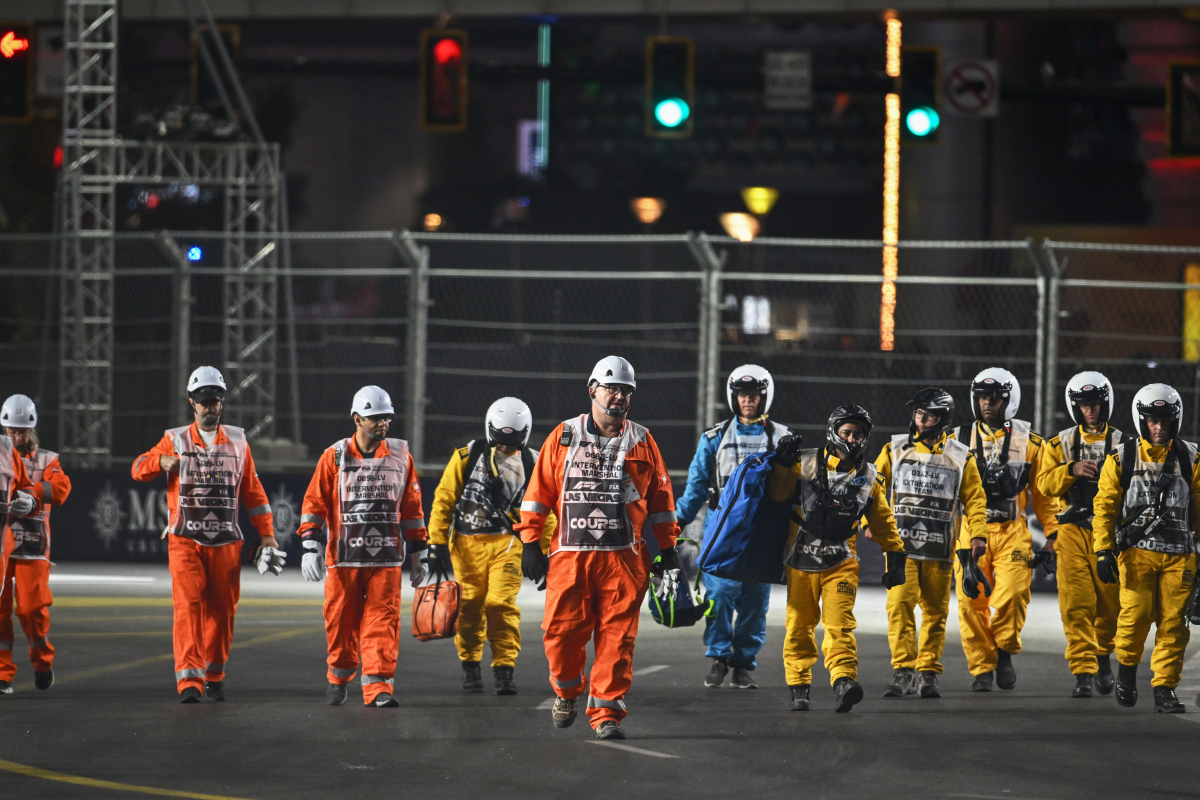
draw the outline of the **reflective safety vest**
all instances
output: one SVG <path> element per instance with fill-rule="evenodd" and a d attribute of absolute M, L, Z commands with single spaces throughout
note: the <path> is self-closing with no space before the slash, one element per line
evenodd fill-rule
<path fill-rule="evenodd" d="M 825 571 L 853 556 L 851 543 L 860 526 L 858 522 L 866 511 L 877 476 L 875 464 L 865 460 L 855 471 L 843 472 L 828 469 L 826 464 L 818 464 L 825 456 L 825 447 L 801 450 L 800 461 L 801 470 L 798 503 L 801 519 L 796 520 L 799 525 L 795 540 L 785 562 L 791 568 L 807 572 Z M 853 519 L 848 538 L 845 531 L 826 532 L 813 522 L 823 511 L 817 507 L 823 493 L 818 469 L 823 469 L 829 493 L 840 501 L 846 516 Z"/>
<path fill-rule="evenodd" d="M 407 442 L 399 439 L 385 439 L 389 452 L 381 458 L 357 458 L 350 454 L 350 438 L 335 444 L 335 462 L 338 466 L 339 526 L 335 567 L 396 567 L 402 565 L 404 556 L 403 534 L 399 517 L 403 494 L 408 483 L 409 452 Z"/>
<path fill-rule="evenodd" d="M 221 425 L 227 442 L 210 446 L 193 443 L 190 425 L 166 431 L 173 442 L 176 456 L 180 458 L 178 507 L 169 527 L 170 534 L 187 537 L 202 545 L 219 546 L 244 539 L 238 523 L 239 493 L 246 462 L 248 446 L 244 430 L 235 426 Z"/>
<path fill-rule="evenodd" d="M 631 421 L 626 421 L 621 435 L 602 443 L 601 437 L 587 432 L 587 413 L 564 423 L 562 444 L 568 447 L 561 491 L 563 515 L 559 522 L 559 549 L 568 551 L 619 550 L 635 545 L 633 527 L 625 505 L 642 499 L 631 479 L 625 474 L 624 463 L 627 453 L 648 436 L 647 429 Z"/>
<path fill-rule="evenodd" d="M 1124 541 L 1134 542 L 1134 548 L 1154 552 L 1183 555 L 1193 552 L 1195 537 L 1191 520 L 1191 488 L 1183 473 L 1177 459 L 1170 458 L 1172 479 L 1169 483 L 1162 499 L 1162 522 L 1148 535 L 1142 534 L 1158 516 L 1156 505 L 1159 494 L 1154 484 L 1164 472 L 1166 463 L 1142 461 L 1138 439 L 1128 442 L 1122 458 L 1122 482 L 1129 481 L 1123 497 L 1120 531 Z M 1183 445 L 1180 457 L 1186 457 L 1193 470 L 1196 466 L 1197 444 L 1176 439 L 1177 443 Z M 1125 454 L 1133 453 L 1132 464 L 1126 462 Z M 1131 468 L 1132 474 L 1125 476 Z"/>
<path fill-rule="evenodd" d="M 1106 426 L 1105 437 L 1093 442 L 1084 441 L 1082 428 L 1076 425 L 1059 433 L 1060 448 L 1059 455 L 1062 463 L 1067 464 L 1077 461 L 1097 461 L 1101 469 L 1107 456 L 1122 440 L 1122 433 L 1110 425 Z M 1077 477 L 1064 498 L 1068 504 L 1068 508 L 1076 506 L 1092 507 L 1098 486 L 1098 479 L 1090 481 Z M 1092 526 L 1093 514 L 1074 523 L 1089 530 Z"/>
<path fill-rule="evenodd" d="M 723 489 L 733 471 L 748 457 L 769 451 L 782 438 L 789 433 L 788 428 L 766 419 L 749 426 L 755 429 L 753 433 L 747 434 L 739 430 L 739 425 L 736 419 L 731 419 L 714 427 L 704 434 L 711 439 L 721 436 L 721 440 L 715 454 L 712 482 L 718 492 Z"/>
<path fill-rule="evenodd" d="M 58 457 L 58 453 L 38 448 L 30 459 L 23 457 L 24 464 L 35 489 L 42 490 L 42 503 L 41 510 L 35 517 L 23 518 L 14 517 L 10 524 L 14 539 L 14 547 L 10 555 L 14 558 L 30 560 L 39 559 L 48 561 L 50 550 L 50 529 L 49 525 L 51 490 L 48 483 L 43 484 L 43 472 Z"/>
<path fill-rule="evenodd" d="M 6 516 L 13 497 L 16 476 L 13 464 L 15 450 L 11 437 L 0 435 L 0 508 Z M 4 548 L 3 529 L 0 529 L 0 550 Z M 2 552 L 0 554 L 0 565 L 4 561 Z"/>
<path fill-rule="evenodd" d="M 1003 436 L 986 439 L 980 435 L 980 422 L 975 422 L 970 427 L 970 442 L 965 442 L 976 456 L 981 477 L 988 495 L 986 522 L 991 523 L 1002 523 L 1017 520 L 1024 510 L 1018 506 L 1018 497 L 1027 488 L 1032 464 L 1027 459 L 1031 428 L 1030 423 L 1014 419 L 1006 423 Z M 1009 497 L 1001 499 L 995 497 L 988 490 L 990 485 L 995 485 L 997 474 L 1006 469 L 1009 474 L 1007 481 L 1014 490 Z M 1001 452 L 1005 442 L 1009 443 L 1007 453 Z"/>
<path fill-rule="evenodd" d="M 941 453 L 919 452 L 907 434 L 897 434 L 891 439 L 891 463 L 892 479 L 889 491 L 893 514 L 908 557 L 917 560 L 950 561 L 954 550 L 955 525 L 959 507 L 959 496 L 964 468 L 970 454 L 966 445 L 952 438 L 946 439 Z"/>
<path fill-rule="evenodd" d="M 515 492 L 497 475 L 493 474 L 491 465 L 492 449 L 487 442 L 478 440 L 467 443 L 468 456 L 465 468 L 470 472 L 465 477 L 462 491 L 455 509 L 454 529 L 457 534 L 469 535 L 511 533 L 514 514 L 518 522 L 520 505 L 532 474 L 539 452 L 529 447 L 522 448 L 518 462 L 521 468 L 521 474 Z M 502 482 L 497 491 L 504 497 L 495 497 L 489 487 L 497 481 Z M 507 517 L 510 524 L 506 525 L 500 515 Z"/>

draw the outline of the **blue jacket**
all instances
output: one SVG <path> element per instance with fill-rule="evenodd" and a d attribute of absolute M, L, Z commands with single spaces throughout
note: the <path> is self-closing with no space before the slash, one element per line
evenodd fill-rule
<path fill-rule="evenodd" d="M 693 521 L 707 500 L 707 492 L 712 483 L 712 472 L 715 467 L 715 458 L 723 437 L 723 431 L 719 430 L 711 439 L 707 434 L 701 436 L 695 453 L 690 465 L 686 489 L 677 501 L 676 510 L 677 521 L 681 528 Z M 736 421 L 739 434 L 748 435 L 763 434 L 764 421 L 760 420 L 748 425 Z M 707 536 L 710 525 L 715 522 L 715 515 L 710 514 L 706 517 L 703 535 Z"/>

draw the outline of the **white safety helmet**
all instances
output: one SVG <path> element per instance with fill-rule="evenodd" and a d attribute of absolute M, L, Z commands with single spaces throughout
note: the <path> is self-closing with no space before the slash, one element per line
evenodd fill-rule
<path fill-rule="evenodd" d="M 1150 436 L 1146 423 L 1148 417 L 1167 418 L 1171 420 L 1170 437 L 1172 439 L 1178 436 L 1183 412 L 1182 400 L 1178 392 L 1171 386 L 1161 383 L 1146 385 L 1135 394 L 1131 407 L 1132 414 L 1139 435 L 1149 441 Z"/>
<path fill-rule="evenodd" d="M 34 401 L 26 395 L 16 394 L 6 399 L 0 409 L 0 426 L 11 428 L 35 428 L 38 420 L 36 407 Z"/>
<path fill-rule="evenodd" d="M 201 400 L 214 397 L 223 399 L 227 388 L 221 372 L 212 366 L 201 366 L 194 370 L 190 375 L 187 386 L 187 396 L 193 400 Z"/>
<path fill-rule="evenodd" d="M 730 375 L 727 384 L 727 401 L 730 409 L 735 415 L 740 413 L 736 400 L 736 394 L 740 391 L 757 392 L 766 399 L 759 414 L 767 414 L 773 401 L 774 389 L 774 383 L 771 374 L 765 369 L 760 366 L 752 364 L 746 364 L 736 368 Z"/>
<path fill-rule="evenodd" d="M 627 385 L 636 389 L 635 372 L 630 362 L 620 356 L 607 356 L 596 363 L 588 380 L 588 387 L 598 384 L 618 384 Z"/>
<path fill-rule="evenodd" d="M 1113 408 L 1114 391 L 1111 382 L 1101 373 L 1094 371 L 1084 371 L 1073 376 L 1067 383 L 1065 389 L 1066 404 L 1072 420 L 1077 424 L 1084 424 L 1079 409 L 1080 404 L 1099 404 L 1101 408 L 1099 423 L 1103 424 L 1110 420 Z"/>
<path fill-rule="evenodd" d="M 1002 368 L 995 367 L 985 369 L 978 373 L 973 380 L 971 385 L 972 407 L 975 419 L 982 421 L 982 416 L 978 399 L 980 395 L 997 393 L 1008 400 L 1003 410 L 1003 418 L 1005 422 L 1010 421 L 1016 414 L 1020 404 L 1021 394 L 1020 385 L 1016 377 L 1010 372 Z"/>
<path fill-rule="evenodd" d="M 394 408 L 389 394 L 379 386 L 370 385 L 362 388 L 354 395 L 352 406 L 352 413 L 364 417 L 371 417 L 386 414 L 394 414 Z"/>
<path fill-rule="evenodd" d="M 485 428 L 489 444 L 523 447 L 527 445 L 531 433 L 532 417 L 529 406 L 520 399 L 513 397 L 504 397 L 494 402 L 487 411 Z"/>

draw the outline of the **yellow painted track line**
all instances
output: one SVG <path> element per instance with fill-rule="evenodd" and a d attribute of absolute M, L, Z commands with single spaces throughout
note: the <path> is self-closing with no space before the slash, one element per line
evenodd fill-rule
<path fill-rule="evenodd" d="M 56 685 L 64 682 L 81 680 L 96 677 L 152 664 L 174 660 L 174 653 L 167 653 L 127 662 L 123 662 L 76 673 L 70 673 L 60 677 L 56 673 L 55 680 Z M 307 633 L 323 630 L 323 627 L 306 627 L 257 637 L 241 642 L 234 641 L 230 649 L 235 649 L 279 641 Z M 14 685 L 14 691 L 33 689 L 33 682 Z"/>
<path fill-rule="evenodd" d="M 165 789 L 107 781 L 66 774 L 20 764 L 0 759 L 0 770 L 36 778 L 95 788 L 99 788 L 153 795 L 186 798 L 193 798 L 197 800 L 248 800 L 241 798 Z"/>
<path fill-rule="evenodd" d="M 77 616 L 59 613 L 54 615 L 53 624 L 58 625 L 65 625 L 89 623 L 105 623 L 135 621 L 170 621 L 173 615 L 169 610 L 155 614 L 110 614 L 102 616 Z M 306 609 L 255 612 L 251 611 L 245 611 L 237 613 L 237 620 L 252 619 L 319 617 Z"/>
<path fill-rule="evenodd" d="M 126 631 L 104 632 L 54 632 L 53 639 L 72 638 L 120 637 L 155 637 L 170 636 L 174 633 L 171 629 L 161 631 Z M 258 629 L 259 633 L 263 630 L 291 630 L 292 628 L 263 627 Z"/>
<path fill-rule="evenodd" d="M 171 597 L 111 597 L 79 596 L 57 596 L 53 602 L 53 607 L 58 608 L 136 607 L 172 607 Z M 316 598 L 310 599 L 283 598 L 279 599 L 269 598 L 242 598 L 238 604 L 239 608 L 247 606 L 293 606 L 322 607 L 325 600 Z"/>

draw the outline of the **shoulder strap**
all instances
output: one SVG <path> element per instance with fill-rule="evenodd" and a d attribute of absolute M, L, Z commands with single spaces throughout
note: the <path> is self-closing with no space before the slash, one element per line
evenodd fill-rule
<path fill-rule="evenodd" d="M 774 424 L 768 419 L 763 419 L 764 429 L 767 441 L 768 452 L 774 449 L 774 441 L 773 432 Z"/>
<path fill-rule="evenodd" d="M 523 498 L 531 479 L 536 463 L 535 459 L 530 448 L 526 446 L 521 449 L 521 457 L 524 475 L 523 483 L 517 498 L 518 500 Z"/>
<path fill-rule="evenodd" d="M 732 418 L 713 428 L 714 433 L 712 438 L 716 438 L 716 434 L 719 433 L 721 438 L 710 458 L 710 487 L 715 491 L 720 492 L 721 488 L 718 481 L 716 455 L 716 453 L 724 443 L 730 427 L 736 420 L 736 418 Z"/>
<path fill-rule="evenodd" d="M 1177 451 L 1177 461 L 1180 473 L 1186 484 L 1190 487 L 1193 475 L 1193 464 L 1190 455 L 1189 449 L 1186 443 L 1179 439 L 1173 440 L 1172 448 Z"/>
<path fill-rule="evenodd" d="M 470 479 L 475 469 L 477 464 L 488 448 L 486 440 L 474 440 L 471 444 L 467 458 L 467 462 L 464 468 L 463 478 L 464 484 Z"/>
<path fill-rule="evenodd" d="M 1128 490 L 1131 482 L 1135 464 L 1137 457 L 1137 448 L 1140 437 L 1132 437 L 1126 440 L 1122 449 L 1120 485 L 1123 492 Z"/>
<path fill-rule="evenodd" d="M 1079 425 L 1073 430 L 1074 438 L 1071 449 L 1070 459 L 1073 463 L 1079 461 L 1080 457 L 1083 438 L 1083 431 Z M 1108 448 L 1106 446 L 1106 453 Z"/>

